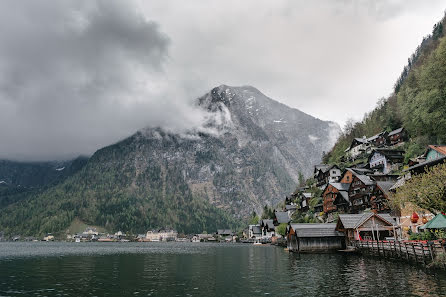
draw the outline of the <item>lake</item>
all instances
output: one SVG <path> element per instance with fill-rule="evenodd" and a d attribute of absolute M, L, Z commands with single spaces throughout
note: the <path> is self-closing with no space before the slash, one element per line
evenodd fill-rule
<path fill-rule="evenodd" d="M 335 254 L 291 254 L 278 247 L 270 246 L 255 246 L 247 244 L 185 243 L 74 243 L 52 242 L 0 242 L 0 296 L 428 296 L 437 296 L 446 295 L 446 273 L 428 271 L 420 267 L 353 255 Z"/>

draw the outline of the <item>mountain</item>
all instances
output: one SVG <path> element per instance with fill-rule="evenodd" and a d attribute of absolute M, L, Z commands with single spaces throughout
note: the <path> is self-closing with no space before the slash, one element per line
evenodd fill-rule
<path fill-rule="evenodd" d="M 79 157 L 75 159 L 66 161 L 44 162 L 22 162 L 6 160 L 0 160 L 0 208 L 24 199 L 31 195 L 36 195 L 43 190 L 63 181 L 80 170 L 88 161 L 88 157 Z"/>
<path fill-rule="evenodd" d="M 387 98 L 380 100 L 377 107 L 367 115 L 361 122 L 349 124 L 331 151 L 325 156 L 324 161 L 328 163 L 339 163 L 344 152 L 354 138 L 374 135 L 384 130 L 391 131 L 402 126 L 409 132 L 410 140 L 403 148 L 406 152 L 405 159 L 406 163 L 410 158 L 420 155 L 425 149 L 428 144 L 446 144 L 446 39 L 444 29 L 445 17 L 439 22 L 434 25 L 432 33 L 425 37 L 412 55 L 395 84 L 394 93 Z"/>
<path fill-rule="evenodd" d="M 328 151 L 340 130 L 337 124 L 320 120 L 268 98 L 253 87 L 232 87 L 221 85 L 198 99 L 195 106 L 208 114 L 202 127 L 180 133 L 170 132 L 160 128 L 144 128 L 127 139 L 97 151 L 80 171 L 36 197 L 10 205 L 1 211 L 5 214 L 0 217 L 0 228 L 10 232 L 37 234 L 60 231 L 65 228 L 76 218 L 88 223 L 105 227 L 110 230 L 143 232 L 150 228 L 172 227 L 186 233 L 212 231 L 222 227 L 236 227 L 255 210 L 259 213 L 265 204 L 274 205 L 295 188 L 300 172 L 309 175 L 314 164 L 320 162 L 323 151 Z"/>

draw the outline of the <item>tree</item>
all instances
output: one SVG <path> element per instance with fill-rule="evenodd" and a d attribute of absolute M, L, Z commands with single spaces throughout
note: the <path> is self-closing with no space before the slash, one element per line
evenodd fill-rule
<path fill-rule="evenodd" d="M 446 164 L 441 164 L 428 169 L 427 169 L 425 173 L 413 176 L 410 180 L 406 181 L 405 185 L 399 188 L 396 193 L 391 199 L 392 203 L 396 207 L 402 207 L 405 203 L 409 202 L 414 204 L 421 208 L 431 211 L 433 213 L 437 213 L 446 211 Z"/>
<path fill-rule="evenodd" d="M 302 173 L 300 172 L 298 173 L 299 187 L 301 187 L 305 186 L 305 179 Z"/>
<path fill-rule="evenodd" d="M 279 234 L 284 237 L 285 237 L 286 233 L 287 225 L 286 223 L 281 223 L 278 227 L 277 225 L 276 232 Z"/>
<path fill-rule="evenodd" d="M 249 221 L 250 226 L 251 225 L 255 225 L 258 224 L 259 220 L 260 220 L 258 215 L 257 215 L 255 211 L 254 210 Z"/>

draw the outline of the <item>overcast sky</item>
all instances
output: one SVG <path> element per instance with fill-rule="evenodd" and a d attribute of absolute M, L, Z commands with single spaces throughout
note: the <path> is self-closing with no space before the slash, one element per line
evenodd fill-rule
<path fill-rule="evenodd" d="M 252 85 L 270 97 L 324 120 L 331 120 L 343 125 L 348 118 L 361 119 L 364 113 L 373 109 L 378 99 L 388 96 L 407 59 L 423 38 L 442 17 L 446 8 L 446 0 L 421 1 L 417 0 L 361 1 L 238 0 L 150 1 L 73 0 L 69 1 L 30 0 L 26 1 L 3 0 L 0 11 L 0 158 L 27 160 L 46 160 L 68 158 L 81 154 L 90 154 L 99 148 L 117 141 L 146 126 L 191 127 L 199 124 L 202 116 L 189 106 L 192 100 L 219 85 Z"/>

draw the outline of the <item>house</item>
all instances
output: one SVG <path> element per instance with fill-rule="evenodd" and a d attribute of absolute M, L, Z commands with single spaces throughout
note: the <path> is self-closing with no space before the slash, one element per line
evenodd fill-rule
<path fill-rule="evenodd" d="M 425 161 L 430 161 L 438 159 L 442 157 L 446 156 L 446 146 L 434 145 L 429 145 L 424 155 L 423 156 L 425 159 Z"/>
<path fill-rule="evenodd" d="M 303 212 L 305 212 L 309 210 L 309 202 L 312 197 L 312 193 L 301 193 L 300 196 L 300 210 Z"/>
<path fill-rule="evenodd" d="M 380 213 L 383 212 L 390 212 L 390 207 L 388 201 L 389 201 L 389 197 L 391 190 L 390 190 L 395 184 L 395 182 L 381 181 L 377 181 L 376 186 L 373 191 L 370 200 L 370 204 L 372 211 Z"/>
<path fill-rule="evenodd" d="M 337 182 L 341 176 L 341 172 L 340 168 L 336 165 L 333 165 L 321 164 L 316 166 L 315 167 L 315 172 L 316 186 L 319 187 L 323 187 L 330 182 Z M 318 168 L 317 170 L 316 172 L 316 168 Z"/>
<path fill-rule="evenodd" d="M 383 240 L 389 237 L 395 237 L 399 228 L 395 219 L 388 214 L 362 213 L 360 214 L 340 214 L 336 226 L 336 231 L 343 232 L 346 236 L 346 244 L 351 246 L 354 240 Z"/>
<path fill-rule="evenodd" d="M 227 237 L 232 236 L 234 235 L 232 231 L 233 230 L 227 229 L 218 229 L 217 231 L 217 235 L 223 237 Z"/>
<path fill-rule="evenodd" d="M 157 231 L 153 230 L 149 230 L 151 231 L 147 231 L 145 241 L 174 241 L 177 239 L 178 235 L 177 231 L 173 230 L 161 230 Z"/>
<path fill-rule="evenodd" d="M 373 147 L 381 147 L 386 145 L 387 144 L 388 132 L 384 131 L 383 131 L 367 139 L 368 143 Z"/>
<path fill-rule="evenodd" d="M 406 171 L 410 172 L 410 174 L 418 174 L 423 173 L 429 168 L 446 162 L 446 156 L 444 156 L 434 159 L 409 167 Z"/>
<path fill-rule="evenodd" d="M 277 225 L 283 224 L 287 224 L 290 222 L 290 218 L 288 214 L 288 212 L 279 211 L 275 211 L 274 213 L 274 217 L 273 221 L 274 225 L 279 226 Z"/>
<path fill-rule="evenodd" d="M 370 155 L 368 159 L 369 167 L 376 172 L 381 172 L 379 173 L 387 174 L 393 171 L 398 170 L 400 166 L 402 166 L 404 159 L 404 150 L 382 149 L 374 149 Z"/>
<path fill-rule="evenodd" d="M 367 138 L 364 135 L 363 138 L 355 138 L 353 139 L 351 144 L 345 151 L 346 155 L 352 159 L 356 159 L 358 156 L 364 152 L 366 152 L 370 145 Z"/>
<path fill-rule="evenodd" d="M 388 133 L 388 144 L 392 146 L 395 145 L 405 142 L 407 139 L 407 134 L 406 130 L 403 127 L 399 128 Z"/>
<path fill-rule="evenodd" d="M 288 250 L 294 252 L 323 252 L 333 250 L 339 250 L 345 248 L 345 244 L 344 233 L 340 232 L 336 230 L 336 224 L 290 224 L 287 229 L 286 233 Z"/>
<path fill-rule="evenodd" d="M 248 238 L 253 239 L 257 238 L 261 238 L 262 236 L 262 229 L 260 225 L 258 224 L 256 225 L 249 225 L 248 230 Z"/>
<path fill-rule="evenodd" d="M 262 237 L 265 238 L 270 238 L 274 236 L 275 236 L 275 230 L 274 221 L 271 219 L 263 219 L 260 221 L 260 225 L 262 232 Z"/>
<path fill-rule="evenodd" d="M 329 183 L 324 190 L 323 194 L 323 210 L 325 213 L 329 213 L 337 211 L 348 211 L 351 205 L 348 195 L 348 191 L 351 183 Z"/>
<path fill-rule="evenodd" d="M 341 183 L 344 178 L 348 178 L 351 182 L 348 193 L 350 203 L 351 203 L 350 213 L 356 213 L 360 212 L 364 210 L 370 206 L 369 202 L 373 191 L 374 191 L 376 186 L 376 182 L 364 173 L 368 171 L 363 170 L 359 170 L 352 168 L 347 168 L 346 173 L 341 181 Z"/>

